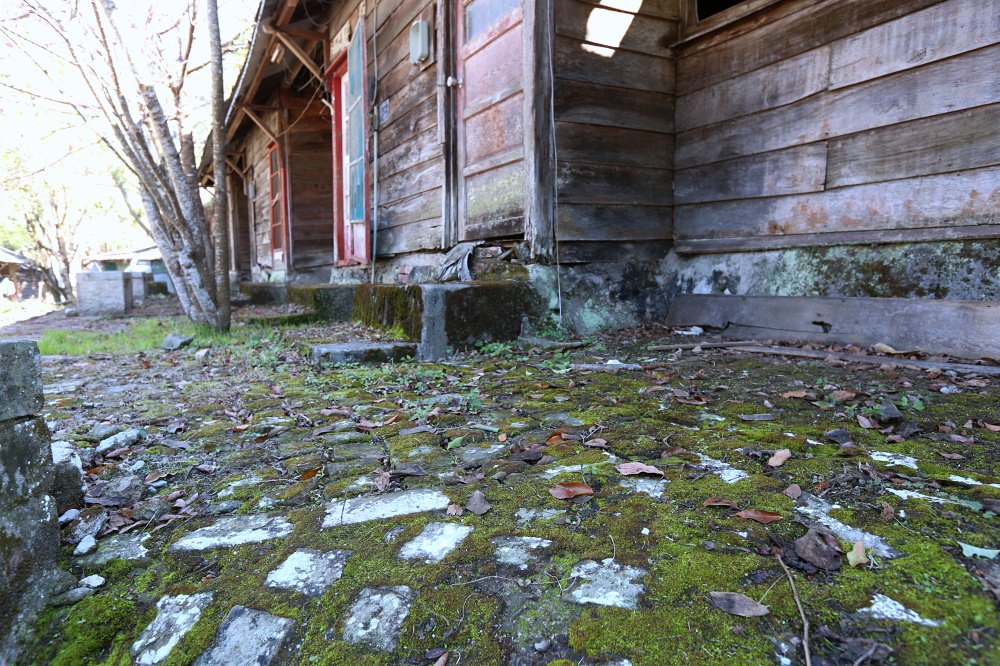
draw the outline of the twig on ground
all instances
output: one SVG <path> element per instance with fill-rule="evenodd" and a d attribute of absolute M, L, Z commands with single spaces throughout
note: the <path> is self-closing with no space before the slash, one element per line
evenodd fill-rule
<path fill-rule="evenodd" d="M 809 642 L 809 622 L 806 616 L 791 573 L 783 561 L 779 550 L 775 550 L 774 555 L 785 573 L 791 586 L 792 592 L 803 623 L 803 643 L 806 666 L 811 666 L 811 656 Z"/>

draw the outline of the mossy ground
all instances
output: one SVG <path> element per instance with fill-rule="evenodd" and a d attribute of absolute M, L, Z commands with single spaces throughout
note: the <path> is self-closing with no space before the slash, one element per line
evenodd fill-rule
<path fill-rule="evenodd" d="M 854 663 L 875 640 L 891 649 L 889 664 L 986 664 L 1000 661 L 997 601 L 986 589 L 988 561 L 965 558 L 957 542 L 997 549 L 1000 540 L 990 502 L 998 489 L 953 482 L 951 476 L 1000 483 L 1000 434 L 982 425 L 1000 423 L 997 386 L 992 380 L 922 371 L 798 362 L 724 352 L 657 354 L 646 349 L 657 338 L 638 332 L 601 339 L 578 351 L 521 354 L 508 347 L 457 356 L 448 363 L 314 369 L 305 363 L 302 346 L 322 329 L 303 323 L 214 341 L 204 362 L 189 351 L 46 361 L 46 383 L 83 380 L 73 392 L 46 396 L 61 435 L 78 438 L 98 420 L 147 426 L 151 440 L 99 473 L 108 479 L 141 459 L 143 472 L 172 472 L 161 495 L 180 490 L 197 500 L 191 521 L 177 521 L 151 535 L 149 561 L 72 569 L 79 574 L 101 573 L 109 582 L 98 594 L 70 608 L 50 609 L 40 621 L 32 662 L 129 664 L 129 647 L 153 616 L 162 595 L 212 591 L 214 600 L 165 663 L 189 664 L 210 644 L 225 615 L 240 604 L 297 620 L 296 639 L 285 660 L 297 664 L 423 664 L 430 649 L 447 648 L 458 663 L 645 664 L 774 663 L 782 650 L 800 664 L 802 625 L 787 578 L 775 557 L 806 531 L 784 489 L 792 482 L 839 505 L 837 519 L 882 537 L 905 556 L 829 573 L 803 567 L 795 556 L 786 556 L 812 629 L 811 652 L 822 664 Z M 322 530 L 325 502 L 374 490 L 375 476 L 407 464 L 420 465 L 427 476 L 392 477 L 393 488 L 439 487 L 459 506 L 481 490 L 493 507 L 483 516 L 415 515 Z M 286 539 L 179 556 L 165 551 L 167 544 L 212 520 L 206 510 L 223 499 L 239 502 L 238 513 L 281 512 L 296 528 Z M 393 654 L 342 641 L 344 617 L 361 588 L 407 584 L 416 595 Z M 570 575 L 576 562 L 610 559 L 645 571 L 637 609 L 573 604 L 567 596 L 581 582 Z M 298 548 L 353 550 L 340 579 L 318 599 L 265 587 L 265 576 Z M 432 521 L 455 521 L 475 528 L 459 548 L 434 565 L 401 561 L 398 550 Z M 493 538 L 530 535 L 552 541 L 544 556 L 521 571 L 495 561 Z M 652 497 L 624 485 L 609 456 L 658 465 L 667 481 L 662 496 Z M 940 627 L 867 619 L 857 613 L 878 593 L 888 595 Z M 919 434 L 900 440 L 858 424 L 857 414 L 877 417 L 882 400 L 894 402 Z M 707 600 L 711 591 L 740 592 L 771 607 L 765 617 L 741 618 L 713 608 Z M 767 526 L 735 516 L 735 509 L 702 506 L 713 495 L 743 507 L 779 512 L 784 518 Z M 648 363 L 645 372 L 578 372 L 570 364 L 611 360 Z M 547 490 L 563 481 L 585 481 L 595 492 L 588 502 L 557 500 Z M 732 485 L 700 466 L 695 454 L 707 455 L 749 473 Z M 901 499 L 887 491 L 896 488 L 978 503 L 975 507 Z M 888 466 L 870 459 L 871 450 L 917 457 L 920 470 Z M 846 427 L 861 453 L 846 457 L 823 433 Z M 550 458 L 535 465 L 509 459 L 515 449 L 537 447 Z M 504 445 L 496 458 L 465 463 L 473 449 Z M 766 464 L 772 451 L 790 448 L 794 457 L 775 469 Z M 323 327 L 326 338 L 356 336 L 358 328 Z M 607 452 L 582 444 L 596 437 L 607 441 Z M 523 509 L 563 513 L 524 518 Z M 883 502 L 895 509 L 891 521 L 882 519 Z M 550 437 L 560 425 L 568 431 L 562 441 Z M 799 389 L 809 398 L 781 397 Z M 746 420 L 764 412 L 773 420 Z"/>

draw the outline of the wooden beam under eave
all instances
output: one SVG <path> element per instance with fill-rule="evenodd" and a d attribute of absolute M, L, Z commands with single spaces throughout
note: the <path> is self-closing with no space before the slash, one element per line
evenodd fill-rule
<path fill-rule="evenodd" d="M 278 138 L 267 126 L 259 116 L 250 108 L 246 106 L 241 107 L 242 112 L 266 134 L 272 142 L 277 142 Z"/>
<path fill-rule="evenodd" d="M 325 84 L 325 79 L 321 67 L 317 65 L 289 34 L 271 24 L 263 26 L 265 33 L 272 34 L 309 70 L 318 81 Z"/>

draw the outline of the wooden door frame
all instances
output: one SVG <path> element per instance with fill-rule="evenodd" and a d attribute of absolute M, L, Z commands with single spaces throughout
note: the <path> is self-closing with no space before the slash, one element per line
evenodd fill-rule
<path fill-rule="evenodd" d="M 346 50 L 338 56 L 327 70 L 326 75 L 332 99 L 331 143 L 333 167 L 332 185 L 334 240 L 334 260 L 336 266 L 341 267 L 351 263 L 346 257 L 346 212 L 344 208 L 344 188 L 345 184 L 343 158 L 344 147 L 343 124 L 343 102 L 341 92 L 341 83 L 347 72 L 347 54 Z"/>
<path fill-rule="evenodd" d="M 554 82 L 553 78 L 554 20 L 553 0 L 522 0 L 524 4 L 524 67 L 523 84 L 525 103 L 524 113 L 525 235 L 533 258 L 545 260 L 555 258 L 558 223 L 555 217 L 558 213 L 556 202 L 556 173 L 557 167 L 554 140 L 555 121 L 553 114 Z"/>

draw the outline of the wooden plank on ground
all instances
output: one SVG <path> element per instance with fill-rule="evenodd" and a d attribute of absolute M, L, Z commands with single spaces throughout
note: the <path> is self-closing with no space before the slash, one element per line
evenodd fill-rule
<path fill-rule="evenodd" d="M 673 326 L 697 325 L 720 329 L 725 337 L 788 340 L 830 343 L 839 342 L 866 345 L 885 343 L 897 349 L 945 353 L 968 358 L 1000 356 L 1000 301 L 979 302 L 918 299 L 779 297 L 775 296 L 737 296 L 685 294 L 677 296 L 669 311 L 666 323 Z"/>
<path fill-rule="evenodd" d="M 679 204 L 686 204 L 805 193 L 823 191 L 826 178 L 827 152 L 826 141 L 682 170 L 675 173 L 675 201 Z"/>
<path fill-rule="evenodd" d="M 962 373 L 970 373 L 993 376 L 1000 376 L 1000 366 L 979 365 L 926 360 L 908 359 L 861 354 L 800 349 L 776 346 L 771 347 L 748 345 L 737 343 L 726 351 L 741 353 L 749 353 L 786 356 L 822 360 L 833 359 L 850 362 L 882 365 L 903 366 L 909 366 L 924 369 L 945 370 L 952 370 Z"/>
<path fill-rule="evenodd" d="M 864 132 L 830 141 L 827 183 L 828 188 L 971 169 L 1000 164 L 1000 103 Z"/>

